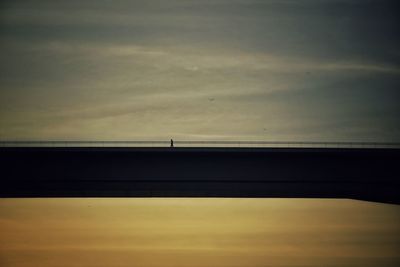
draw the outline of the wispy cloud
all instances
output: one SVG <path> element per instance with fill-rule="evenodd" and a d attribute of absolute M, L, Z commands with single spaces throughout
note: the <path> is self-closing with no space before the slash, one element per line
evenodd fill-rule
<path fill-rule="evenodd" d="M 67 139 L 71 138 L 100 139 L 140 139 L 147 136 L 166 138 L 174 135 L 203 138 L 212 137 L 270 139 L 358 139 L 391 140 L 397 138 L 399 127 L 395 125 L 400 113 L 393 100 L 398 96 L 399 75 L 398 52 L 392 45 L 399 42 L 393 35 L 393 20 L 390 11 L 391 2 L 383 6 L 384 17 L 380 16 L 371 18 L 390 42 L 375 42 L 381 33 L 373 32 L 369 35 L 363 29 L 355 30 L 364 20 L 353 1 L 335 1 L 328 6 L 333 13 L 326 16 L 326 6 L 316 1 L 233 1 L 223 1 L 198 3 L 194 1 L 152 2 L 117 2 L 111 5 L 84 2 L 80 5 L 43 1 L 34 6 L 27 0 L 16 3 L 6 3 L 2 18 L 3 27 L 0 34 L 2 55 L 0 85 L 0 138 L 5 139 Z M 345 7 L 357 13 L 348 18 Z M 352 125 L 344 121 L 344 117 L 352 119 Z"/>

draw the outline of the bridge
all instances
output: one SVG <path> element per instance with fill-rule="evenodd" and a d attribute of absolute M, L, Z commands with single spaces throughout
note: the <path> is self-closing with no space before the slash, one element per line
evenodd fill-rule
<path fill-rule="evenodd" d="M 276 142 L 200 141 L 174 141 L 174 147 L 170 147 L 170 141 L 90 142 L 11 142 L 0 142 L 0 197 L 268 197 L 291 198 L 347 198 L 400 204 L 400 173 L 399 169 L 400 157 L 399 143 L 381 143 L 297 142 Z"/>

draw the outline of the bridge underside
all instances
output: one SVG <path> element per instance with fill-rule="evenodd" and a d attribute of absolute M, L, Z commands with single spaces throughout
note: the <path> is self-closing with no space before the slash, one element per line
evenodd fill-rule
<path fill-rule="evenodd" d="M 398 165 L 400 161 L 400 150 L 396 149 L 273 148 L 92 148 L 42 148 L 24 147 L 12 148 L 0 148 L 1 175 L 0 182 L 0 197 L 272 197 L 295 198 L 349 198 L 400 204 L 399 184 L 400 176 Z"/>

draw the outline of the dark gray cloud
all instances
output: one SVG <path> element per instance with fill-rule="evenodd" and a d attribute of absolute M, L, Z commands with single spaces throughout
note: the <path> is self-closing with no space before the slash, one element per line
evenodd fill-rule
<path fill-rule="evenodd" d="M 222 0 L 210 1 L 21 1 L 3 1 L 0 16 L 0 48 L 2 52 L 0 64 L 0 138 L 5 139 L 131 139 L 178 137 L 183 138 L 337 140 L 399 141 L 400 111 L 397 104 L 400 68 L 400 37 L 397 1 L 313 0 L 291 1 Z"/>

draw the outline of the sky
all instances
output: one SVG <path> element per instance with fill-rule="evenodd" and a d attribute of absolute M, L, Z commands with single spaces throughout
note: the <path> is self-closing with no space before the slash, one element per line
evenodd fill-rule
<path fill-rule="evenodd" d="M 300 199 L 190 198 L 132 198 L 94 199 L 90 198 L 72 199 L 0 199 L 0 266 L 5 267 L 110 267 L 210 267 L 322 267 L 397 267 L 400 263 L 399 249 L 400 245 L 400 206 L 396 205 L 349 200 L 328 199 L 322 200 Z"/>
<path fill-rule="evenodd" d="M 180 140 L 355 141 L 373 141 L 400 142 L 400 78 L 400 33 L 397 1 L 383 0 L 201 0 L 92 1 L 14 0 L 2 0 L 0 6 L 0 140 L 168 140 L 172 138 Z"/>

